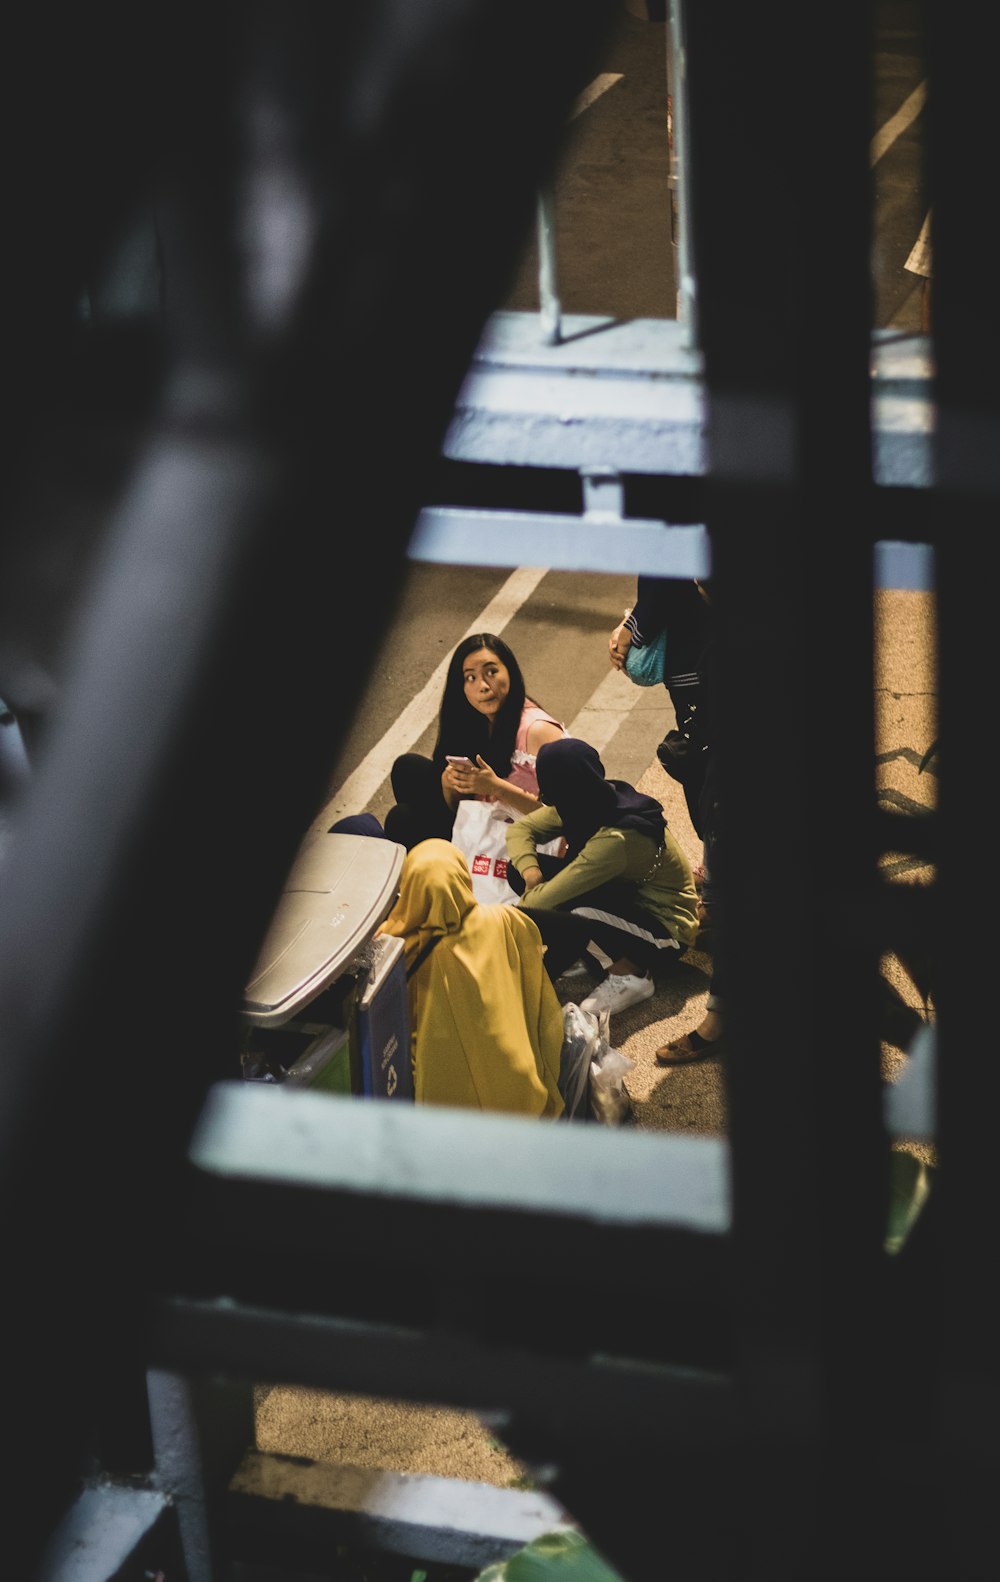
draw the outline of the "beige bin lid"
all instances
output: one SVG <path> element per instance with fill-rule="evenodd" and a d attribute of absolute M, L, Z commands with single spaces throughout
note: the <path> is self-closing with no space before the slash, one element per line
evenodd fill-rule
<path fill-rule="evenodd" d="M 278 1026 L 291 1018 L 335 980 L 367 942 L 396 900 L 405 847 L 385 839 L 342 833 L 310 835 L 299 850 L 244 993 L 242 1017 L 253 1025 Z"/>

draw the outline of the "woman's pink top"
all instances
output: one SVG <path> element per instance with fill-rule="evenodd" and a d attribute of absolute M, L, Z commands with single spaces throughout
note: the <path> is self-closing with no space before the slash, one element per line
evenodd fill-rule
<path fill-rule="evenodd" d="M 546 722 L 554 725 L 565 734 L 565 727 L 534 702 L 526 701 L 522 713 L 516 737 L 510 772 L 507 778 L 512 785 L 537 797 L 538 789 L 536 770 L 536 755 L 527 752 L 527 738 L 530 727 L 538 721 Z"/>

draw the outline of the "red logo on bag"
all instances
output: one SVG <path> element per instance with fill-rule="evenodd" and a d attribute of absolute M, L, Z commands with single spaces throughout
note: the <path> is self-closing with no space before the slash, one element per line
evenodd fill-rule
<path fill-rule="evenodd" d="M 498 858 L 494 860 L 493 870 L 494 876 L 499 879 L 506 879 L 507 871 L 507 859 L 503 858 Z"/>
<path fill-rule="evenodd" d="M 487 854 L 477 854 L 473 859 L 470 870 L 473 875 L 490 875 L 491 859 Z"/>

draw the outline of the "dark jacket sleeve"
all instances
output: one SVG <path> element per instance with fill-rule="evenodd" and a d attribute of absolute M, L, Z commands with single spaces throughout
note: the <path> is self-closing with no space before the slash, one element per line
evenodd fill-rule
<path fill-rule="evenodd" d="M 708 631 L 708 610 L 695 581 L 687 578 L 662 578 L 639 576 L 637 580 L 637 595 L 634 607 L 625 623 L 636 646 L 642 647 L 656 638 L 666 628 L 666 664 L 668 676 L 694 675 L 699 669 Z"/>
<path fill-rule="evenodd" d="M 656 639 L 667 623 L 670 598 L 669 594 L 670 580 L 640 575 L 637 579 L 637 592 L 634 606 L 625 623 L 636 646 L 641 647 Z"/>

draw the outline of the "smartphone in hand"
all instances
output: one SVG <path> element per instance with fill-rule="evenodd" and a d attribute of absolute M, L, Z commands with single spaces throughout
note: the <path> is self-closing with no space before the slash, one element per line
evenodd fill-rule
<path fill-rule="evenodd" d="M 465 768 L 472 770 L 476 767 L 467 756 L 459 755 L 446 755 L 446 760 L 449 764 Z"/>

